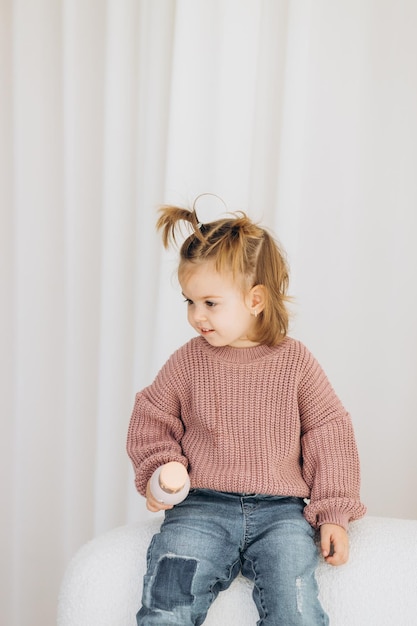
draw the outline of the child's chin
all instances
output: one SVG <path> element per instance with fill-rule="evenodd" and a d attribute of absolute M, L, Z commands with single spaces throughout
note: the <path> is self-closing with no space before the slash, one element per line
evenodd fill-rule
<path fill-rule="evenodd" d="M 227 345 L 227 343 L 219 338 L 211 334 L 206 334 L 208 335 L 202 335 L 205 340 L 211 345 L 217 347 L 221 347 Z"/>

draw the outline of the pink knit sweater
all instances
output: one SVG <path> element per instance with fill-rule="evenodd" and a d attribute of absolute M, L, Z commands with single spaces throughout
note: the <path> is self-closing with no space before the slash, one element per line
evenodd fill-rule
<path fill-rule="evenodd" d="M 326 522 L 338 524 L 346 528 L 349 521 L 364 516 L 365 510 L 359 499 L 359 461 L 350 417 L 333 390 L 321 367 L 301 342 L 288 338 L 274 348 L 263 345 L 249 348 L 214 347 L 198 336 L 173 353 L 152 384 L 137 394 L 128 434 L 127 449 L 134 466 L 138 492 L 145 494 L 147 481 L 158 466 L 172 460 L 180 461 L 188 468 L 192 488 L 206 488 L 220 491 L 285 495 L 311 499 L 303 514 L 313 527 L 317 527 Z"/>

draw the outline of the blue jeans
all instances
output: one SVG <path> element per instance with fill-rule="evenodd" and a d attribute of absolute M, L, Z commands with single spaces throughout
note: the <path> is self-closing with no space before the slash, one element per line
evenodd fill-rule
<path fill-rule="evenodd" d="M 319 602 L 315 571 L 318 561 L 318 551 L 315 542 L 315 531 L 303 517 L 304 502 L 301 498 L 226 493 L 202 489 L 191 490 L 186 500 L 167 511 L 159 533 L 154 536 L 149 547 L 141 608 L 137 615 L 137 626 L 165 625 L 196 626 L 203 624 L 209 607 L 220 591 L 226 589 L 240 572 L 254 583 L 253 596 L 260 618 L 257 626 L 327 626 L 329 621 Z"/>

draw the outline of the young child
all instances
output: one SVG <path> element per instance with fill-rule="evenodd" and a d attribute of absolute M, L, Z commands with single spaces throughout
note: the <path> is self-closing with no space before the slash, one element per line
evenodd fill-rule
<path fill-rule="evenodd" d="M 201 225 L 194 210 L 163 206 L 157 225 L 166 248 L 186 221 L 192 232 L 181 246 L 178 275 L 186 305 L 189 322 L 198 335 L 172 354 L 152 384 L 137 394 L 129 429 L 127 448 L 135 470 L 137 491 L 146 496 L 149 511 L 165 511 L 165 520 L 149 546 L 141 609 L 136 617 L 138 625 L 201 625 L 218 592 L 228 587 L 239 572 L 254 583 L 253 594 L 262 626 L 316 626 L 330 623 L 319 602 L 315 573 L 319 555 L 314 536 L 319 529 L 321 554 L 330 565 L 340 565 L 348 561 L 348 522 L 366 514 L 359 498 L 359 462 L 351 420 L 314 357 L 303 344 L 287 336 L 288 323 L 287 300 L 288 273 L 285 260 L 272 236 L 242 213 Z M 156 468 L 174 460 L 187 467 L 192 487 L 187 498 L 175 506 L 164 504 L 150 490 L 149 481 Z"/>

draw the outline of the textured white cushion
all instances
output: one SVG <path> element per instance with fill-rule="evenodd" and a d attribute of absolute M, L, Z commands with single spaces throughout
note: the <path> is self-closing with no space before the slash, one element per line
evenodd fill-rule
<path fill-rule="evenodd" d="M 336 568 L 321 562 L 317 574 L 322 604 L 329 614 L 331 626 L 417 626 L 417 521 L 374 517 L 366 517 L 350 525 L 351 556 L 348 564 Z M 143 575 L 145 571 L 146 550 L 152 536 L 158 529 L 162 518 L 158 516 L 149 521 L 115 529 L 89 542 L 79 550 L 70 563 L 62 583 L 58 609 L 58 626 L 136 626 L 135 615 L 139 607 Z M 204 626 L 254 626 L 259 618 L 251 597 L 251 585 L 240 576 L 227 591 L 221 592 L 209 612 Z"/>

